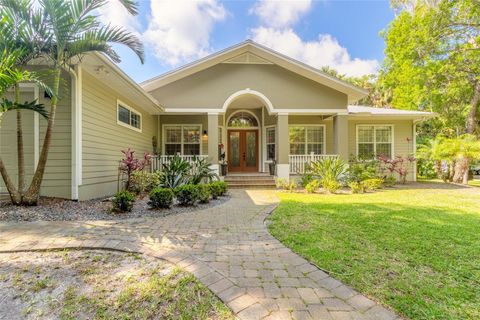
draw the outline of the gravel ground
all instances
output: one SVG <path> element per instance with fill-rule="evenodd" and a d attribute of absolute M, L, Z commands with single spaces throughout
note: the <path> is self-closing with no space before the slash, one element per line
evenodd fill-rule
<path fill-rule="evenodd" d="M 143 319 L 208 319 L 221 320 L 234 319 L 230 312 L 207 288 L 202 285 L 190 274 L 165 261 L 142 255 L 100 250 L 63 250 L 65 251 L 10 253 L 0 254 L 0 319 L 12 320 L 19 319 Z"/>
<path fill-rule="evenodd" d="M 138 199 L 135 203 L 132 211 L 125 213 L 115 213 L 111 212 L 112 203 L 107 199 L 101 199 L 77 202 L 58 198 L 41 198 L 38 206 L 30 207 L 20 207 L 11 205 L 8 201 L 0 201 L 0 221 L 37 221 L 41 220 L 46 221 L 65 221 L 88 220 L 118 220 L 145 217 L 163 217 L 168 215 L 205 209 L 222 204 L 230 199 L 228 195 L 209 202 L 211 203 L 197 205 L 192 207 L 186 207 L 175 204 L 169 209 L 162 209 L 154 210 L 149 208 L 148 203 L 148 196 L 142 199 Z"/>

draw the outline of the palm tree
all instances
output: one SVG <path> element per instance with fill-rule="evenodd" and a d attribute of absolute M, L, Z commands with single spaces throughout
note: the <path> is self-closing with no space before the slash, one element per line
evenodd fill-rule
<path fill-rule="evenodd" d="M 44 32 L 37 34 L 41 36 L 38 51 L 41 56 L 48 59 L 52 66 L 52 95 L 48 122 L 43 145 L 40 154 L 39 161 L 30 185 L 22 199 L 22 204 L 29 205 L 35 205 L 38 199 L 40 187 L 43 179 L 54 127 L 61 73 L 64 68 L 68 70 L 73 59 L 94 51 L 101 52 L 105 54 L 115 62 L 120 62 L 120 58 L 110 44 L 116 43 L 125 45 L 134 51 L 143 63 L 143 46 L 137 37 L 122 28 L 108 25 L 100 25 L 95 11 L 106 4 L 108 0 L 71 0 L 67 1 L 49 0 L 39 0 L 39 16 L 43 17 L 41 28 Z M 120 0 L 121 4 L 132 14 L 137 14 L 137 4 L 131 0 Z M 12 1 L 3 0 L 3 5 L 10 9 L 8 14 L 21 16 L 23 10 L 17 10 L 17 5 L 12 5 Z M 33 10 L 33 0 L 24 0 L 29 6 Z"/>
<path fill-rule="evenodd" d="M 438 177 L 442 178 L 445 182 L 448 180 L 448 176 L 442 169 L 442 161 L 451 161 L 451 157 L 445 149 L 445 142 L 448 139 L 442 136 L 437 136 L 436 138 L 427 140 L 424 144 L 420 145 L 417 150 L 417 157 L 420 159 L 429 160 L 433 161 L 434 165 L 434 169 Z"/>
<path fill-rule="evenodd" d="M 455 173 L 453 177 L 453 181 L 459 183 L 468 184 L 468 174 L 470 166 L 470 163 L 474 160 L 480 159 L 480 141 L 474 135 L 468 134 L 464 134 L 458 138 L 458 147 L 456 155 L 456 159 Z"/>
<path fill-rule="evenodd" d="M 13 110 L 17 110 L 17 126 L 21 124 L 21 117 L 18 116 L 20 110 L 29 110 L 37 112 L 48 120 L 48 114 L 42 104 L 38 104 L 37 101 L 19 103 L 19 83 L 28 81 L 37 83 L 48 91 L 49 89 L 38 77 L 35 73 L 24 70 L 20 70 L 16 67 L 20 58 L 25 55 L 22 49 L 15 49 L 9 52 L 5 48 L 0 55 L 0 97 L 4 96 L 7 90 L 13 87 L 15 88 L 15 101 L 10 101 L 4 97 L 0 103 L 0 125 L 1 127 L 2 118 L 5 113 Z M 18 190 L 14 185 L 0 156 L 0 173 L 5 182 L 8 191 L 12 202 L 17 205 L 21 203 L 23 187 L 21 179 L 24 179 L 24 164 L 19 165 L 19 175 Z M 18 152 L 22 154 L 22 162 L 23 160 L 23 137 L 18 145 Z M 21 129 L 20 131 L 20 137 L 22 137 Z M 17 138 L 19 137 L 17 130 Z"/>

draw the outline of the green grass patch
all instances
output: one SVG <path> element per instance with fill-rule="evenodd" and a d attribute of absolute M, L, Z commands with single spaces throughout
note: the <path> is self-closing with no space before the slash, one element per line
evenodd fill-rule
<path fill-rule="evenodd" d="M 374 193 L 354 195 L 317 195 L 280 193 L 281 203 L 272 216 L 271 233 L 286 245 L 332 274 L 336 278 L 352 286 L 364 294 L 392 308 L 402 315 L 414 319 L 480 319 L 480 194 L 477 189 L 435 184 L 425 184 L 420 188 L 402 188 Z"/>

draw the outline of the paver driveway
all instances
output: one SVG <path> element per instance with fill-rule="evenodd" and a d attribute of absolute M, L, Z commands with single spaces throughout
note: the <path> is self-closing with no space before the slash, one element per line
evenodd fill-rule
<path fill-rule="evenodd" d="M 177 264 L 194 274 L 217 295 L 242 319 L 396 319 L 395 314 L 344 285 L 291 251 L 270 235 L 264 223 L 265 218 L 275 207 L 278 201 L 274 191 L 248 191 L 234 190 L 230 200 L 219 206 L 200 211 L 169 216 L 162 218 L 151 218 L 117 221 L 0 223 L 0 251 L 22 251 L 67 248 L 106 248 L 139 252 L 162 258 Z"/>

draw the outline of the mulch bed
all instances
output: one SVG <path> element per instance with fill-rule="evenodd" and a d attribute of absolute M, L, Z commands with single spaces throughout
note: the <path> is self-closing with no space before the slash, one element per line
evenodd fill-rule
<path fill-rule="evenodd" d="M 211 201 L 206 204 L 197 204 L 196 206 L 186 207 L 175 204 L 169 209 L 160 209 L 152 210 L 148 205 L 148 196 L 141 199 L 137 199 L 131 212 L 123 213 L 114 213 L 111 211 L 112 205 L 109 199 L 99 199 L 79 202 L 56 198 L 42 197 L 39 202 L 39 206 L 25 207 L 12 206 L 9 201 L 4 200 L 0 201 L 0 221 L 7 221 L 11 222 L 24 221 L 70 221 L 93 220 L 119 220 L 135 218 L 152 217 L 163 217 L 168 215 L 201 210 L 220 205 L 231 199 L 228 195 Z"/>

